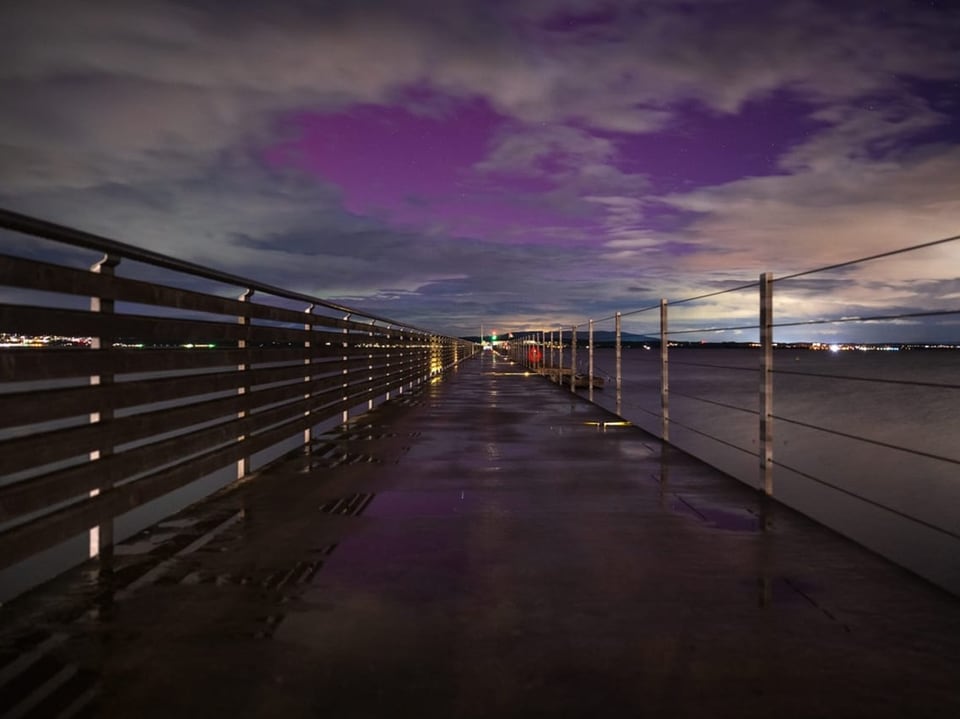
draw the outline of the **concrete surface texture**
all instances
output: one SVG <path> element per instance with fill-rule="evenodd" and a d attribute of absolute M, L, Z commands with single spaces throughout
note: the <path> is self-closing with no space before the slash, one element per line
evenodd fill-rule
<path fill-rule="evenodd" d="M 632 427 L 609 425 L 614 416 L 486 351 L 440 381 L 360 418 L 311 456 L 297 456 L 120 546 L 110 572 L 90 565 L 2 608 L 5 668 L 0 669 L 0 704 L 13 716 L 232 717 L 955 717 L 960 716 L 960 601 Z"/>

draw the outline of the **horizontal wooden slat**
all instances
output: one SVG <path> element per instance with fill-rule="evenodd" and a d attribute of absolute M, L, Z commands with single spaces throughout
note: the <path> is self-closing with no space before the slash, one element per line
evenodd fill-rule
<path fill-rule="evenodd" d="M 0 522 L 79 496 L 99 487 L 114 485 L 131 476 L 174 461 L 179 457 L 204 451 L 207 447 L 213 447 L 230 442 L 240 436 L 248 436 L 259 430 L 294 416 L 302 416 L 308 405 L 305 400 L 293 403 L 239 419 L 234 419 L 184 435 L 164 440 L 37 477 L 0 487 Z M 327 401 L 334 401 L 339 393 L 335 391 L 328 396 Z"/>
<path fill-rule="evenodd" d="M 154 348 L 132 349 L 120 348 L 97 350 L 75 349 L 0 349 L 0 382 L 29 381 L 98 375 L 141 373 L 198 369 L 243 364 L 264 364 L 273 362 L 300 361 L 312 358 L 334 358 L 352 354 L 341 347 L 313 346 L 308 348 L 278 346 L 274 347 L 222 348 Z M 378 349 L 379 354 L 391 354 L 395 351 L 428 353 L 429 349 L 421 347 Z"/>
<path fill-rule="evenodd" d="M 431 346 L 419 339 L 377 333 L 372 335 L 364 332 L 340 333 L 314 330 L 308 334 L 304 334 L 304 337 L 310 340 L 313 346 L 322 346 L 329 342 L 331 346 L 343 345 L 360 349 L 370 346 L 376 348 L 380 347 L 398 349 L 404 347 L 417 347 L 427 349 Z"/>
<path fill-rule="evenodd" d="M 264 305 L 138 280 L 83 270 L 0 254 L 0 284 L 10 286 L 158 306 L 185 311 L 200 312 L 238 317 L 243 316 L 293 323 L 303 322 L 306 315 L 291 310 Z"/>
<path fill-rule="evenodd" d="M 315 326 L 362 331 L 373 330 L 384 332 L 384 322 L 370 323 L 321 314 L 308 313 L 258 302 L 256 293 L 251 302 L 119 276 L 93 272 L 0 253 L 0 285 L 107 299 L 117 301 L 164 307 L 182 311 L 198 312 L 295 324 L 309 324 Z M 407 331 L 419 335 L 425 334 L 411 330 Z"/>
<path fill-rule="evenodd" d="M 376 397 L 377 391 L 369 391 L 362 396 L 330 404 L 316 411 L 309 417 L 298 417 L 258 435 L 211 451 L 151 474 L 131 483 L 117 487 L 8 530 L 0 534 L 0 570 L 77 535 L 97 525 L 175 490 L 231 464 L 243 457 L 252 455 L 300 433 L 310 426 L 336 416 L 358 403 Z"/>
<path fill-rule="evenodd" d="M 234 416 L 241 411 L 255 412 L 261 407 L 348 384 L 348 394 L 354 391 L 352 386 L 366 381 L 372 371 L 382 376 L 378 369 L 359 368 L 349 372 L 329 375 L 310 381 L 290 382 L 280 386 L 138 414 L 118 419 L 37 433 L 0 442 L 0 474 L 7 474 L 117 446 L 127 443 L 182 430 L 198 424 Z M 243 372 L 236 372 L 242 380 Z"/>
<path fill-rule="evenodd" d="M 112 489 L 8 530 L 0 534 L 0 568 L 4 568 L 68 539 L 90 528 L 188 484 L 193 481 L 295 435 L 312 425 L 333 417 L 365 400 L 380 396 L 383 386 L 347 400 L 314 407 L 310 417 L 299 416 L 262 433 L 208 452 L 146 476 L 137 481 Z M 422 376 L 414 368 L 401 377 L 400 383 L 391 383 L 391 389 Z"/>
<path fill-rule="evenodd" d="M 294 383 L 266 390 L 237 395 L 134 415 L 113 420 L 39 433 L 0 442 L 0 473 L 4 474 L 87 454 L 95 450 L 100 450 L 177 431 L 202 423 L 236 416 L 241 411 L 250 411 L 260 406 L 302 396 L 307 383 Z"/>
<path fill-rule="evenodd" d="M 233 463 L 241 458 L 265 449 L 305 429 L 307 424 L 301 417 L 260 436 L 228 445 L 161 470 L 130 484 L 117 487 L 6 531 L 0 534 L 0 568 L 4 568 L 77 535 L 95 526 L 153 500 Z M 339 410 L 332 409 L 329 416 L 334 416 Z"/>
<path fill-rule="evenodd" d="M 257 368 L 241 372 L 235 370 L 180 377 L 173 377 L 56 389 L 37 392 L 11 393 L 2 396 L 3 410 L 0 414 L 0 427 L 10 427 L 59 419 L 112 409 L 121 409 L 149 403 L 181 399 L 192 396 L 293 379 L 310 374 L 315 377 L 367 366 L 370 360 L 365 357 L 344 361 L 336 357 L 313 362 L 309 365 L 301 363 L 280 367 Z M 383 368 L 398 361 L 398 355 L 376 357 L 373 364 L 375 368 Z"/>
<path fill-rule="evenodd" d="M 262 364 L 274 362 L 301 361 L 321 354 L 339 356 L 327 348 L 310 348 L 269 347 L 240 349 L 186 348 L 109 349 L 95 350 L 65 349 L 0 349 L 0 381 L 30 381 L 111 374 L 149 373 L 171 371 L 182 371 L 244 364 Z"/>
<path fill-rule="evenodd" d="M 154 343 L 210 343 L 246 341 L 252 343 L 279 342 L 305 342 L 311 334 L 301 329 L 238 324 L 234 322 L 219 322 L 204 320 L 192 320 L 129 314 L 110 314 L 59 308 L 40 308 L 4 304 L 0 306 L 0 326 L 8 332 L 28 334 L 44 334 L 65 336 L 96 337 Z"/>
<path fill-rule="evenodd" d="M 311 342 L 314 346 L 325 343 L 364 348 L 370 344 L 392 344 L 394 340 L 368 333 L 343 333 L 310 331 L 301 328 L 252 324 L 241 325 L 234 321 L 217 321 L 119 313 L 112 314 L 73 309 L 0 304 L 0 326 L 7 332 L 31 335 L 52 335 L 82 337 L 97 337 L 115 341 L 119 339 L 150 344 L 221 343 L 236 343 L 242 340 L 250 344 Z"/>
<path fill-rule="evenodd" d="M 315 390 L 309 399 L 303 399 L 209 427 L 37 477 L 0 487 L 0 522 L 69 499 L 99 487 L 115 484 L 131 476 L 169 462 L 177 457 L 202 451 L 205 447 L 225 443 L 238 436 L 254 434 L 273 424 L 319 409 L 346 396 L 348 407 L 399 385 L 405 380 L 399 377 L 379 378 L 369 381 L 354 381 L 346 388 L 340 386 L 342 379 L 336 376 L 310 384 Z M 37 440 L 28 437 L 4 443 L 7 457 L 20 457 L 24 447 Z M 277 392 L 268 391 L 272 399 L 285 393 L 293 397 L 302 397 L 306 383 L 280 387 Z M 210 405 L 235 407 L 234 402 L 249 399 L 263 392 L 215 400 Z M 84 441 L 90 441 L 90 425 L 70 430 Z M 84 444 L 85 448 L 65 456 L 72 456 L 96 448 Z M 165 415 L 192 409 L 188 407 L 164 411 Z M 349 379 L 358 380 L 364 374 L 358 371 Z M 137 417 L 114 421 L 133 423 Z M 42 461 L 52 461 L 48 452 Z M 318 387 L 325 387 L 325 391 L 316 391 Z"/>

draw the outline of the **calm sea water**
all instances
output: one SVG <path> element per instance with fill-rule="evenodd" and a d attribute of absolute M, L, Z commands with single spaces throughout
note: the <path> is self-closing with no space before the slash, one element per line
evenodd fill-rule
<path fill-rule="evenodd" d="M 960 351 L 828 352 L 778 349 L 774 358 L 774 495 L 777 499 L 960 595 L 960 478 L 960 389 L 925 385 L 960 385 Z M 676 445 L 755 488 L 760 483 L 757 453 L 759 428 L 759 350 L 734 349 L 675 349 L 670 352 L 670 436 Z M 622 414 L 638 426 L 660 435 L 659 350 L 624 349 L 623 354 Z M 613 349 L 595 350 L 595 372 L 609 377 L 606 388 L 593 394 L 598 405 L 615 409 L 615 357 Z M 588 352 L 580 347 L 576 364 L 586 372 Z"/>

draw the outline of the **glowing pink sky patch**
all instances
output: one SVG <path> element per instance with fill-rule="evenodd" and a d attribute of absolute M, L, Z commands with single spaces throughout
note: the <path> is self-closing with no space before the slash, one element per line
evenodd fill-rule
<path fill-rule="evenodd" d="M 283 122 L 284 129 L 295 137 L 268 147 L 262 155 L 267 165 L 275 169 L 294 167 L 334 185 L 342 192 L 345 209 L 355 214 L 376 216 L 394 226 L 509 242 L 556 242 L 555 226 L 592 227 L 592 221 L 571 216 L 562 205 L 553 206 L 542 195 L 553 188 L 549 180 L 498 173 L 486 176 L 474 167 L 486 158 L 491 140 L 507 121 L 480 100 L 449 105 L 443 113 L 421 114 L 401 106 L 358 105 L 334 114 L 303 112 L 287 116 Z"/>
<path fill-rule="evenodd" d="M 335 113 L 299 112 L 284 117 L 281 126 L 291 138 L 268 147 L 262 155 L 271 168 L 295 167 L 340 189 L 346 211 L 375 218 L 401 229 L 511 243 L 578 243 L 599 236 L 605 213 L 602 206 L 578 201 L 587 195 L 611 193 L 582 186 L 577 197 L 550 194 L 559 189 L 572 158 L 539 154 L 535 166 L 479 171 L 501 134 L 523 130 L 480 100 L 455 99 L 428 91 L 411 90 L 395 105 L 358 105 Z M 609 164 L 623 173 L 649 178 L 650 197 L 738 179 L 779 173 L 778 160 L 787 149 L 824 126 L 809 119 L 811 107 L 783 94 L 749 103 L 737 115 L 721 115 L 694 104 L 676 108 L 673 123 L 659 132 L 635 135 L 594 131 L 582 126 L 579 131 L 613 140 L 618 152 Z M 648 210 L 646 226 L 666 232 L 679 228 L 675 212 L 662 217 Z"/>
<path fill-rule="evenodd" d="M 465 193 L 464 171 L 483 158 L 488 137 L 502 120 L 484 104 L 477 102 L 459 106 L 442 116 L 419 115 L 399 106 L 360 105 L 336 114 L 301 113 L 287 118 L 286 123 L 294 128 L 299 137 L 270 148 L 265 155 L 272 166 L 294 166 L 338 185 L 344 192 L 347 210 L 364 214 L 378 210 L 390 210 L 411 200 L 456 196 Z"/>
<path fill-rule="evenodd" d="M 748 177 L 782 174 L 777 162 L 786 151 L 825 127 L 825 123 L 810 119 L 812 106 L 786 94 L 780 94 L 746 104 L 737 114 L 721 114 L 710 111 L 698 104 L 675 109 L 675 117 L 669 126 L 657 133 L 637 135 L 618 134 L 610 136 L 615 139 L 622 160 L 620 164 L 625 171 L 643 173 L 649 176 L 654 194 L 688 191 L 695 188 L 720 184 Z"/>

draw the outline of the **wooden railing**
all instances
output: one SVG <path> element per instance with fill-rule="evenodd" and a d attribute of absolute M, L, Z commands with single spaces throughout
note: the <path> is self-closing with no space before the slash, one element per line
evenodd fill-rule
<path fill-rule="evenodd" d="M 295 439 L 309 447 L 314 429 L 326 421 L 347 421 L 349 415 L 427 381 L 476 351 L 476 345 L 312 297 L 217 271 L 7 211 L 0 211 L 5 249 L 29 248 L 37 241 L 102 253 L 104 257 L 87 270 L 6 253 L 0 254 L 0 285 L 6 302 L 0 305 L 0 333 L 84 338 L 79 347 L 0 348 L 0 569 L 91 529 L 91 553 L 111 551 L 113 518 L 233 464 L 239 478 L 251 472 L 251 456 Z M 164 278 L 164 282 L 120 276 L 126 263 Z M 182 289 L 177 282 L 211 289 Z M 33 299 L 45 292 L 43 306 Z"/>

